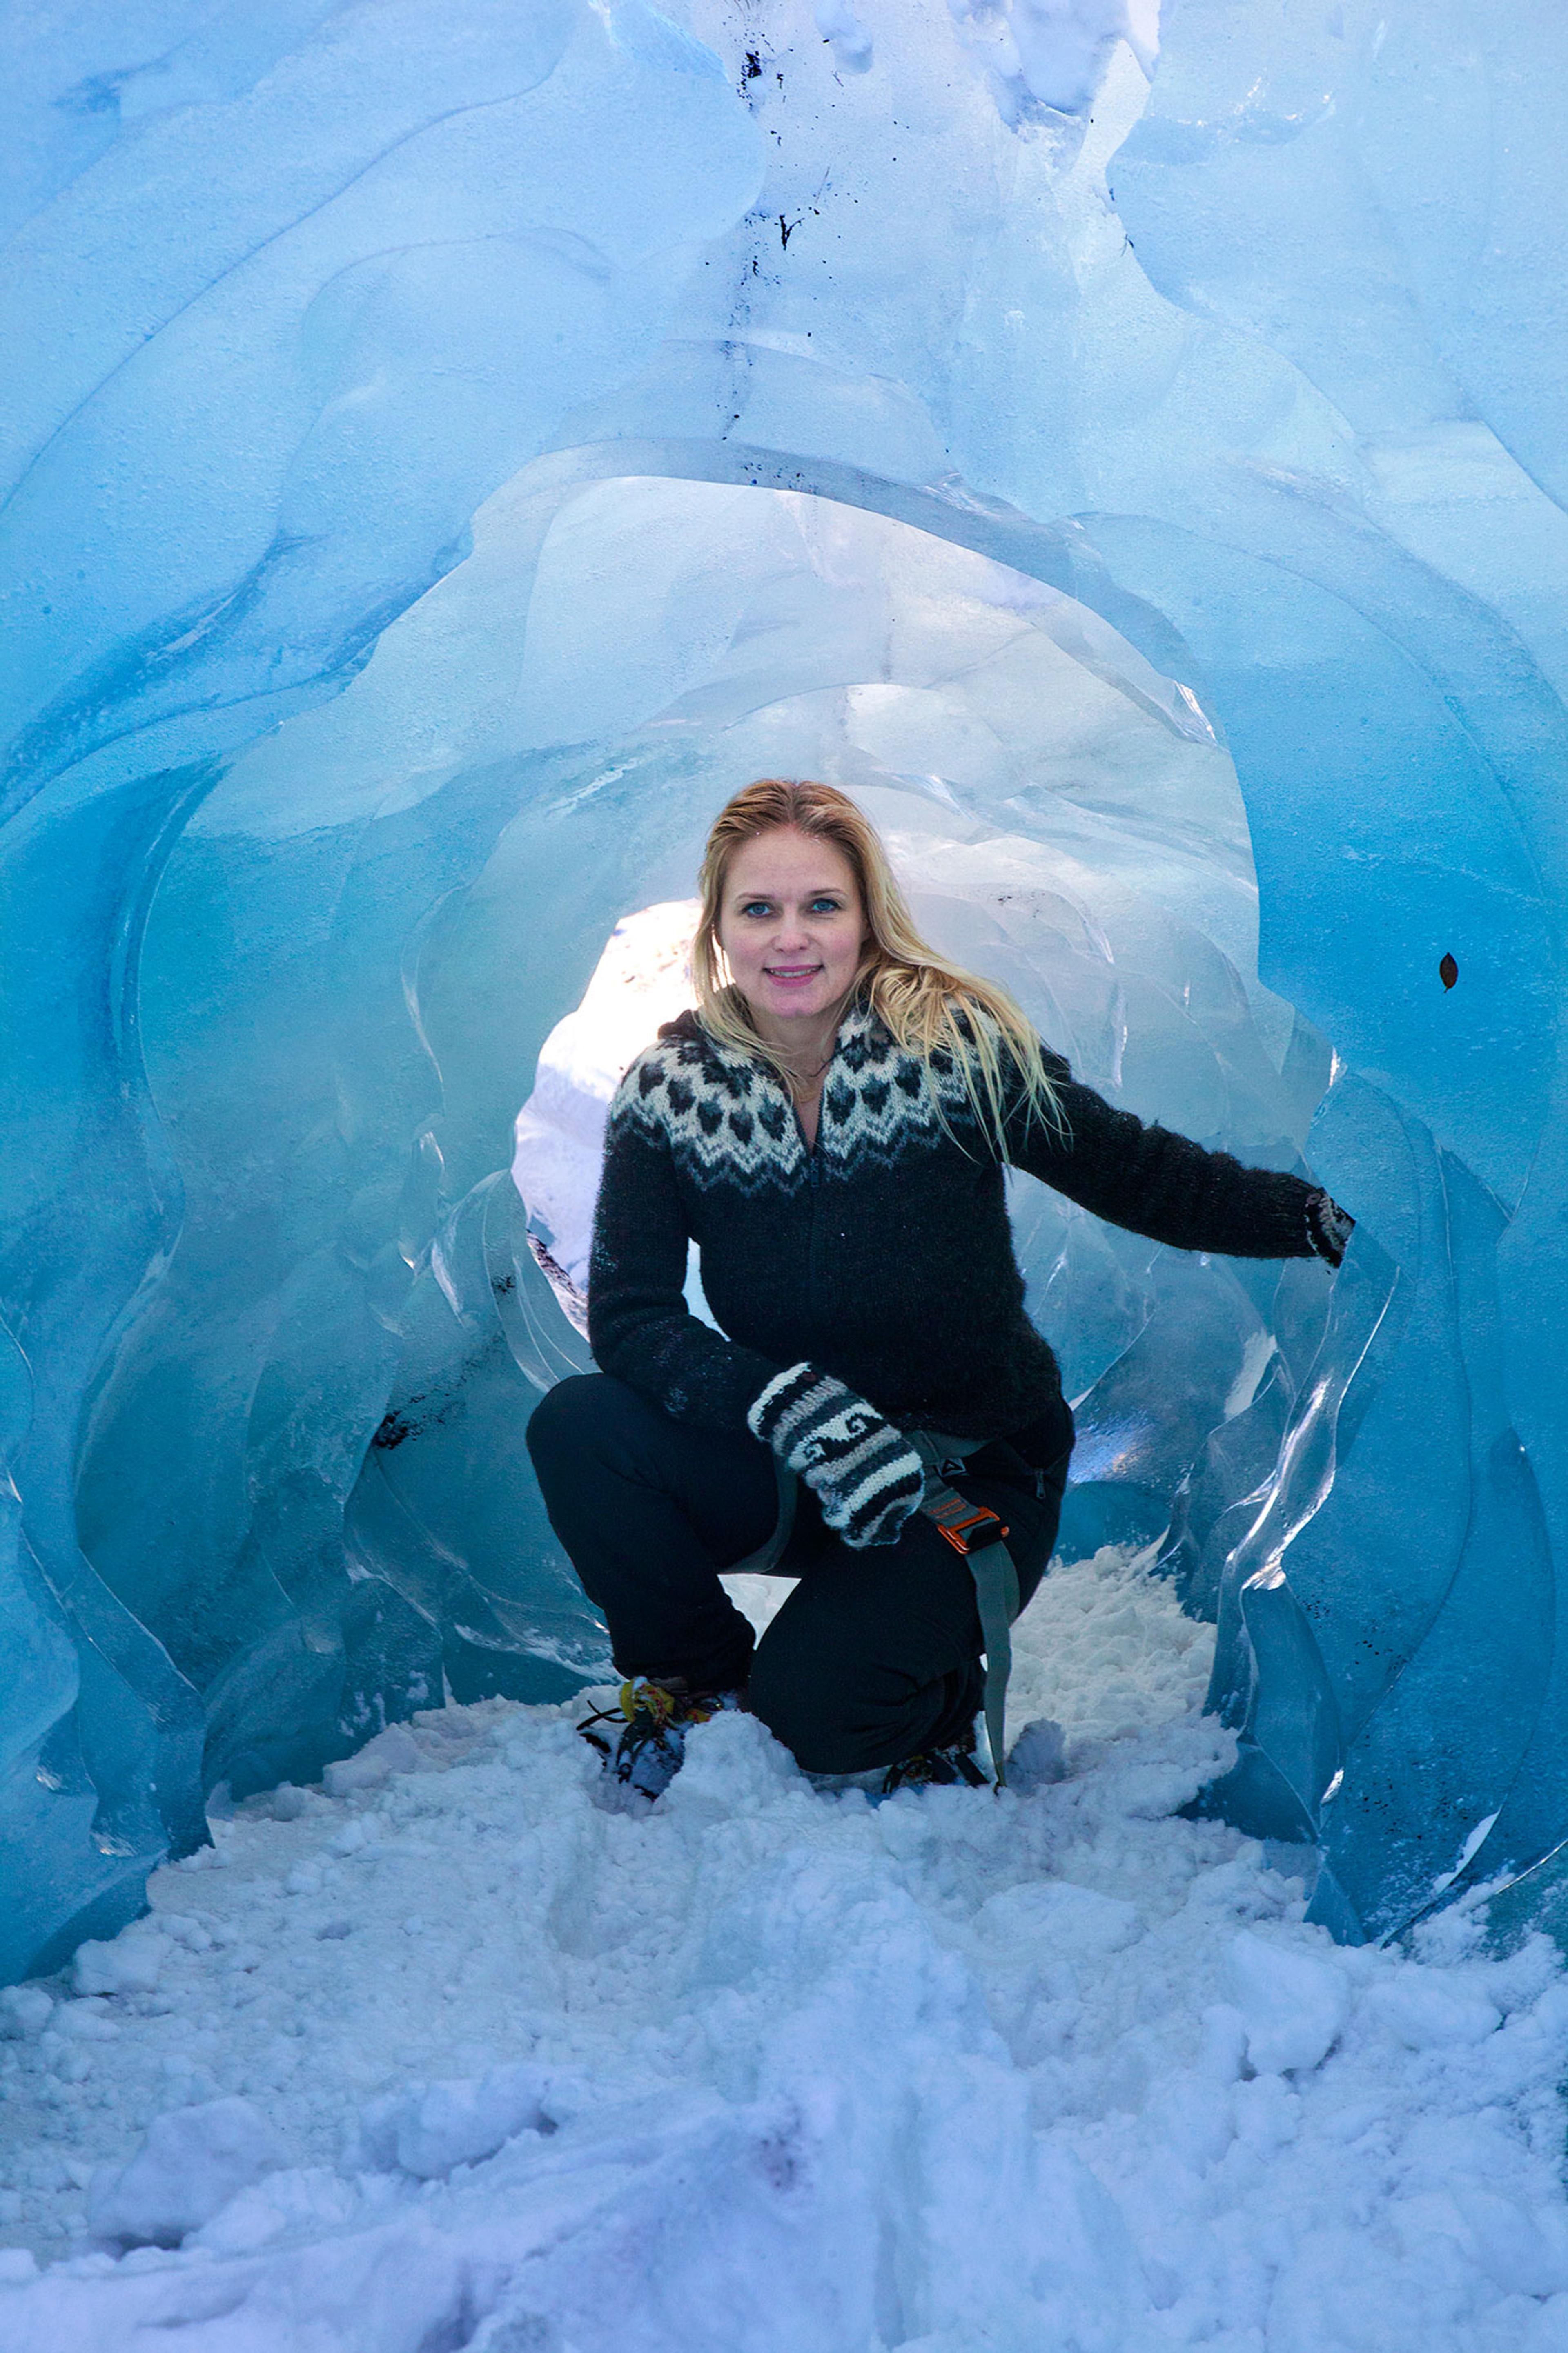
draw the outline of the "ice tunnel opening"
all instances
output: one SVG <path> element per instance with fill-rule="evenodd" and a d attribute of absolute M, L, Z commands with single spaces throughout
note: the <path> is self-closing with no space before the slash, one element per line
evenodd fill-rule
<path fill-rule="evenodd" d="M 80 1452 L 76 1504 L 83 1550 L 207 1698 L 206 1779 L 238 1793 L 310 1776 L 380 1725 L 442 1696 L 561 1699 L 605 1667 L 603 1633 L 549 1532 L 520 1440 L 530 1394 L 587 1358 L 531 1248 L 529 1214 L 509 1176 L 512 1124 L 624 918 L 689 895 L 707 822 L 734 786 L 757 774 L 819 775 L 857 793 L 884 830 L 922 924 L 942 946 L 1005 982 L 1082 1076 L 1141 1113 L 1258 1161 L 1297 1163 L 1331 1064 L 1328 1046 L 1257 978 L 1257 889 L 1236 770 L 1200 705 L 1083 604 L 989 556 L 880 512 L 804 492 L 650 473 L 569 485 L 522 476 L 479 512 L 468 558 L 391 627 L 351 688 L 239 756 L 179 839 L 153 905 L 142 957 L 139 1021 L 152 1100 L 184 1188 L 179 1240 L 154 1294 L 118 1339 Z M 1069 1556 L 1165 1529 L 1175 1492 L 1219 1431 L 1230 1449 L 1171 1557 L 1194 1610 L 1214 1610 L 1210 1525 L 1269 1467 L 1324 1305 L 1323 1271 L 1200 1261 L 1107 1229 L 1020 1177 L 1015 1219 L 1033 1309 L 1061 1354 L 1083 1432 L 1062 1543 Z M 593 1113 L 613 1082 L 603 1052 L 562 1162 L 580 1231 L 593 1194 Z M 562 1196 L 533 1187 L 531 1239 L 561 1247 Z"/>
<path fill-rule="evenodd" d="M 900 522 L 834 502 L 773 491 L 765 524 L 753 493 L 656 480 L 629 487 L 647 506 L 631 529 L 672 541 L 678 513 L 716 547 L 738 529 L 748 536 L 744 558 L 728 564 L 731 594 L 747 565 L 787 565 L 788 594 L 773 570 L 762 624 L 754 603 L 737 626 L 722 664 L 665 723 L 720 728 L 712 803 L 752 772 L 818 773 L 851 786 L 879 818 L 923 924 L 948 952 L 1006 976 L 1042 1029 L 1094 1082 L 1144 1112 L 1251 1156 L 1290 1160 L 1329 1073 L 1328 1048 L 1257 979 L 1256 890 L 1236 773 L 1190 691 L 1159 675 L 1095 614 L 1037 579 Z M 1063 1530 L 1068 1555 L 1166 1529 L 1173 1491 L 1212 1430 L 1250 1406 L 1275 1356 L 1274 1278 L 1204 1267 L 1110 1230 L 1017 1177 L 1014 1208 L 1034 1308 L 1058 1345 L 1081 1422 L 1079 1464 Z M 680 970 L 692 910 L 679 902 L 640 910 L 617 925 L 581 1004 L 544 1042 L 537 1087 L 520 1119 L 513 1176 L 531 1210 L 530 1240 L 579 1330 L 603 1111 L 625 1062 L 688 996 Z M 581 571 L 605 572 L 605 536 L 625 529 L 626 483 L 578 502 L 541 570 L 568 611 L 581 605 Z M 786 668 L 818 632 L 814 667 L 793 695 L 766 700 L 784 605 L 789 608 Z M 1296 1273 L 1289 1288 L 1317 1303 L 1321 1281 Z M 1195 1607 L 1213 1609 L 1212 1576 L 1189 1585 Z M 843 629 L 847 588 L 858 618 Z"/>

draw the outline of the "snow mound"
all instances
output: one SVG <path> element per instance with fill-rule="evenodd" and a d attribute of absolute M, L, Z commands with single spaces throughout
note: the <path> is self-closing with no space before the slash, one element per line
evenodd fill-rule
<path fill-rule="evenodd" d="M 1057 1570 L 1025 1622 L 1022 1681 L 1052 1705 L 1054 1770 L 1026 1788 L 818 1798 L 754 1719 L 727 1715 L 692 1734 L 689 1764 L 658 1808 L 637 1817 L 605 1810 L 569 1711 L 493 1703 L 429 1713 L 371 1746 L 376 1768 L 281 1811 L 258 1798 L 216 1826 L 217 1864 L 156 1874 L 153 1915 L 103 1949 L 164 1947 L 156 1978 L 90 1961 L 111 1994 L 72 1998 L 62 1979 L 16 1993 L 0 2056 L 7 2131 L 0 2256 L 0 2342 L 8 2353 L 578 2353 L 611 2340 L 626 2353 L 1004 2353 L 1036 2345 L 1110 2353 L 1195 2345 L 1247 2353 L 1546 2353 L 1568 2341 L 1568 2214 L 1559 2179 L 1568 1982 L 1543 1937 L 1505 1961 L 1483 1957 L 1464 1905 L 1436 1921 L 1417 1956 L 1337 1948 L 1303 1920 L 1305 1889 L 1232 1830 L 1175 1812 L 1233 1754 L 1232 1738 L 1187 1707 L 1205 1644 L 1136 1555 Z M 1117 1730 L 1140 1688 L 1142 1725 Z"/>

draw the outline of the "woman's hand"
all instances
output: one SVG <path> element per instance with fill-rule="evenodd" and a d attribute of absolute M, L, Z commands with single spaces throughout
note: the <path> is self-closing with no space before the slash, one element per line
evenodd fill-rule
<path fill-rule="evenodd" d="M 748 1427 L 819 1496 L 824 1522 L 855 1549 L 891 1545 L 920 1502 L 925 1480 L 921 1459 L 906 1436 L 846 1385 L 805 1361 L 774 1377 L 747 1411 Z"/>
<path fill-rule="evenodd" d="M 1355 1220 L 1325 1192 L 1320 1189 L 1309 1195 L 1306 1208 L 1308 1236 L 1315 1253 L 1336 1271 L 1342 1263 Z"/>

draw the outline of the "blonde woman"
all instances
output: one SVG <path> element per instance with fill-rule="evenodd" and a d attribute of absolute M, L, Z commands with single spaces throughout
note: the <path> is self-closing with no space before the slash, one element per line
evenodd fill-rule
<path fill-rule="evenodd" d="M 759 1716 L 812 1775 L 880 1782 L 984 1782 L 973 1753 L 987 1649 L 1005 1649 L 1005 1620 L 982 1621 L 984 1540 L 1004 1531 L 1011 1615 L 1038 1585 L 1056 1535 L 1074 1430 L 1052 1350 L 1028 1320 L 1006 1212 L 1005 1166 L 1023 1168 L 1101 1218 L 1173 1246 L 1254 1258 L 1342 1257 L 1351 1221 L 1325 1194 L 1293 1176 L 1252 1168 L 1109 1106 L 1047 1049 L 1005 990 L 947 962 L 920 937 L 873 826 L 848 797 L 825 784 L 761 780 L 737 793 L 716 819 L 703 860 L 693 970 L 698 1001 L 634 1061 L 611 1106 L 590 1270 L 589 1334 L 599 1373 L 562 1381 L 535 1409 L 528 1440 L 553 1526 L 610 1630 L 623 1700 L 585 1726 L 618 1781 L 656 1798 L 680 1764 L 687 1725 L 739 1705 Z M 742 1563 L 800 1579 L 759 1642 L 719 1580 Z M 691 1240 L 718 1331 L 691 1314 L 683 1297 Z"/>

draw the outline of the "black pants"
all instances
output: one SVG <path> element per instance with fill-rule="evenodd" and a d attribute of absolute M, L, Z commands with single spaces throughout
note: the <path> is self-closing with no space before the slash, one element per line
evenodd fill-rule
<path fill-rule="evenodd" d="M 621 1381 L 594 1374 L 563 1379 L 540 1402 L 526 1434 L 550 1518 L 588 1595 L 607 1619 L 616 1666 L 625 1676 L 681 1677 L 694 1689 L 749 1687 L 749 1706 L 809 1771 L 850 1772 L 887 1765 L 968 1736 L 983 1697 L 982 1638 L 970 1567 L 921 1514 L 914 1514 L 893 1546 L 854 1551 L 824 1526 L 814 1496 L 802 1485 L 795 1531 L 775 1573 L 801 1579 L 759 1642 L 720 1584 L 720 1572 L 763 1546 L 776 1523 L 777 1490 L 771 1452 L 749 1435 L 714 1432 L 675 1420 Z M 951 1483 L 1005 1520 L 1024 1600 L 1037 1588 L 1054 1544 L 1074 1433 L 1064 1402 L 1034 1424 L 975 1452 Z"/>

